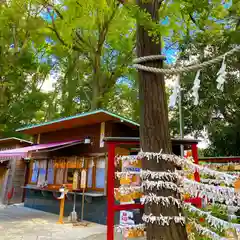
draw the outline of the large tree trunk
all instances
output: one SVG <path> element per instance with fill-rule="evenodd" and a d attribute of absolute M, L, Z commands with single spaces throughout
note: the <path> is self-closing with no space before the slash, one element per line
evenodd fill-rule
<path fill-rule="evenodd" d="M 91 111 L 93 111 L 99 109 L 101 107 L 100 100 L 101 96 L 100 94 L 100 90 L 97 82 L 93 82 L 92 91 L 91 107 Z"/>
<path fill-rule="evenodd" d="M 99 109 L 101 106 L 101 91 L 100 87 L 101 71 L 100 61 L 101 55 L 98 50 L 95 54 L 94 61 L 93 75 L 92 90 L 91 107 L 91 111 Z"/>
<path fill-rule="evenodd" d="M 140 129 L 141 147 L 144 152 L 158 152 L 162 149 L 163 153 L 171 153 L 171 142 L 169 134 L 168 113 L 167 103 L 165 89 L 164 76 L 161 74 L 156 74 L 143 71 L 139 71 L 139 83 L 140 105 Z M 162 226 L 155 224 L 147 224 L 147 240 L 156 240 L 186 240 L 187 236 L 185 226 L 171 222 L 170 226 Z M 137 32 L 137 53 L 138 57 L 152 55 L 159 55 L 161 52 L 161 44 L 154 41 L 148 34 L 144 27 L 138 25 Z M 181 211 L 174 205 L 167 208 L 161 205 L 153 204 L 145 206 L 145 214 L 149 215 L 151 213 L 157 216 L 161 214 L 164 216 L 178 216 Z M 159 22 L 158 13 L 161 1 L 155 0 L 147 1 L 150 3 L 145 3 L 141 0 L 137 0 L 139 7 L 151 14 L 153 21 Z M 156 160 L 149 161 L 145 159 L 143 162 L 143 169 L 146 169 L 154 171 L 160 171 L 173 170 L 174 166 L 167 162 L 163 161 L 158 164 Z M 154 191 L 157 195 L 166 196 L 173 196 L 179 198 L 175 192 L 167 190 Z M 162 67 L 162 62 L 156 61 L 145 63 L 145 65 L 157 67 Z"/>

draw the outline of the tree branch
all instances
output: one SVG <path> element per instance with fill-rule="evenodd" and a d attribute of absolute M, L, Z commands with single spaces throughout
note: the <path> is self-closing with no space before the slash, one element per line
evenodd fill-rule
<path fill-rule="evenodd" d="M 83 38 L 79 33 L 77 29 L 76 28 L 75 33 L 80 42 L 79 44 L 81 45 L 84 44 L 91 49 L 95 49 L 90 45 L 92 44 L 89 43 L 85 40 Z"/>
<path fill-rule="evenodd" d="M 45 0 L 43 0 L 43 2 L 45 5 L 45 7 L 50 7 L 55 11 L 59 18 L 63 19 L 63 16 L 57 8 L 52 4 Z"/>
<path fill-rule="evenodd" d="M 59 40 L 63 45 L 67 46 L 67 45 L 63 40 L 60 35 L 57 31 L 54 20 L 54 18 L 49 10 L 48 6 L 49 8 L 50 6 L 53 10 L 62 21 L 64 18 L 60 11 L 52 4 L 47 1 L 43 0 L 45 4 L 45 8 L 46 7 L 49 14 L 51 18 L 52 22 L 53 28 L 49 28 L 52 29 L 55 33 L 56 35 Z M 80 45 L 84 44 L 90 48 L 92 48 L 90 44 L 82 38 L 82 37 L 78 32 L 76 28 L 75 33 L 77 37 L 81 43 L 79 43 Z M 81 47 L 80 49 L 79 47 L 75 45 L 71 48 L 76 51 L 81 51 Z M 78 1 L 77 4 L 81 6 Z"/>
<path fill-rule="evenodd" d="M 66 43 L 65 42 L 60 35 L 56 28 L 56 27 L 55 23 L 54 18 L 50 12 L 48 8 L 47 9 L 47 10 L 51 18 L 52 23 L 52 27 L 47 27 L 50 29 L 54 32 L 59 41 L 65 46 L 69 47 L 70 46 Z M 72 45 L 72 49 L 76 51 L 81 51 L 81 49 L 74 45 L 73 47 Z"/>
<path fill-rule="evenodd" d="M 121 77 L 122 73 L 120 70 L 127 66 L 130 60 L 131 60 L 132 54 L 133 51 L 128 51 L 130 52 L 123 58 L 122 62 L 124 62 L 119 66 L 118 64 L 115 69 L 116 70 L 113 70 L 108 78 L 109 79 L 106 79 L 105 85 L 101 86 L 103 89 L 102 88 L 102 93 L 103 95 L 107 92 L 109 88 L 108 89 L 109 85 L 111 88 L 116 82 L 119 77 Z M 133 49 L 136 47 L 134 44 Z"/>
<path fill-rule="evenodd" d="M 191 20 L 200 30 L 205 31 L 205 29 L 200 26 L 199 25 L 195 18 L 189 13 L 189 16 Z"/>
<path fill-rule="evenodd" d="M 111 15 L 108 20 L 105 21 L 102 28 L 101 27 L 100 25 L 99 28 L 99 35 L 100 33 L 98 41 L 97 50 L 96 50 L 99 54 L 101 53 L 101 49 L 103 45 L 106 38 L 107 33 L 108 31 L 109 25 L 113 19 L 118 9 L 119 5 L 118 3 L 116 7 L 113 11 Z"/>

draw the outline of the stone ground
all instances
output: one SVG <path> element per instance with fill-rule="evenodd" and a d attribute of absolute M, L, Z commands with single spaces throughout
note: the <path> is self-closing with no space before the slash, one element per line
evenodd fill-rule
<path fill-rule="evenodd" d="M 48 213 L 41 211 L 34 210 L 29 208 L 25 208 L 21 205 L 13 205 L 7 207 L 0 205 L 0 240 L 67 240 L 106 240 L 106 226 L 101 225 L 93 223 L 89 223 L 88 227 L 80 226 L 74 226 L 69 223 L 62 225 L 57 224 L 58 216 L 53 214 Z M 114 240 L 119 240 L 123 239 L 121 235 L 116 235 Z"/>

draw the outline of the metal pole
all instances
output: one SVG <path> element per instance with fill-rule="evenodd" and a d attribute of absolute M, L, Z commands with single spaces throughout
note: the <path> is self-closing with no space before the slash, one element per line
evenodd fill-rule
<path fill-rule="evenodd" d="M 179 120 L 180 134 L 180 138 L 182 139 L 184 138 L 183 129 L 183 124 L 182 109 L 182 95 L 180 83 L 180 76 L 178 76 L 179 78 L 179 102 L 178 100 L 179 104 Z M 184 155 L 184 145 L 181 144 L 180 147 L 181 153 L 181 157 L 185 156 Z"/>
<path fill-rule="evenodd" d="M 76 208 L 76 192 L 74 192 L 74 199 L 73 212 L 75 212 Z"/>
<path fill-rule="evenodd" d="M 81 221 L 83 221 L 84 213 L 84 206 L 85 192 L 85 188 L 83 188 L 82 200 L 82 204 L 81 215 Z"/>

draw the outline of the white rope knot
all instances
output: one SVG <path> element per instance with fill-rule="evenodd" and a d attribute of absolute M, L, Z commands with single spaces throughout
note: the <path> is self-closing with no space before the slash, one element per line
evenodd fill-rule
<path fill-rule="evenodd" d="M 162 55 L 148 55 L 150 56 L 146 56 L 140 57 L 138 58 L 133 60 L 133 63 L 136 64 L 145 62 L 149 61 L 162 60 L 166 60 L 166 56 Z"/>

